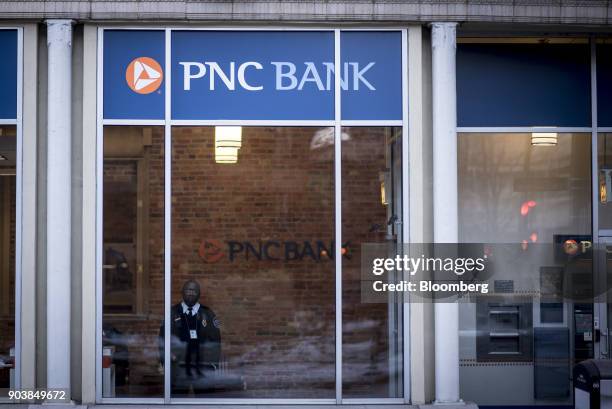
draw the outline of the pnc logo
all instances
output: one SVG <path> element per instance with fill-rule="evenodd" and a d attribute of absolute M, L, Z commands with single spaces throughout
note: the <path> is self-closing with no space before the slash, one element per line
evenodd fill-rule
<path fill-rule="evenodd" d="M 207 263 L 215 263 L 221 260 L 225 255 L 222 248 L 223 244 L 220 240 L 211 239 L 209 240 L 204 240 L 201 244 L 198 250 L 199 255 L 202 260 Z"/>
<path fill-rule="evenodd" d="M 159 63 L 150 57 L 138 57 L 131 61 L 126 70 L 126 81 L 131 90 L 139 94 L 149 94 L 158 90 L 161 85 L 163 78 L 163 71 Z"/>
<path fill-rule="evenodd" d="M 214 239 L 204 239 L 198 249 L 198 256 L 206 263 L 212 264 L 219 262 L 227 256 L 227 261 L 232 262 L 237 260 L 278 261 L 303 261 L 308 260 L 317 262 L 333 260 L 334 241 L 326 242 L 321 240 L 309 241 L 299 241 L 291 240 L 285 241 L 277 240 L 239 241 L 234 240 L 222 241 Z M 349 251 L 350 241 L 342 245 L 341 254 L 343 258 L 352 259 Z"/>
<path fill-rule="evenodd" d="M 586 253 L 588 249 L 592 247 L 592 241 L 582 241 L 578 242 L 578 241 L 571 239 L 567 239 L 563 244 L 563 249 L 566 254 L 572 256 L 576 255 L 579 251 L 582 253 Z"/>

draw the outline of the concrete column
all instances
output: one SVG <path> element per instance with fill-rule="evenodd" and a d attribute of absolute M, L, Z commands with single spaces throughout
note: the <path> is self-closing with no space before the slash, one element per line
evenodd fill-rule
<path fill-rule="evenodd" d="M 47 387 L 70 390 L 70 382 L 71 263 L 71 91 L 72 20 L 47 20 L 48 73 L 47 118 L 47 235 L 46 239 L 47 259 L 47 327 Z"/>
<path fill-rule="evenodd" d="M 456 105 L 456 23 L 432 23 L 432 94 L 433 116 L 433 191 L 434 213 L 434 243 L 458 243 L 458 210 L 457 143 L 456 126 L 457 122 Z M 460 403 L 459 392 L 459 349 L 458 326 L 458 304 L 454 302 L 439 303 L 435 303 L 435 391 L 436 403 Z"/>

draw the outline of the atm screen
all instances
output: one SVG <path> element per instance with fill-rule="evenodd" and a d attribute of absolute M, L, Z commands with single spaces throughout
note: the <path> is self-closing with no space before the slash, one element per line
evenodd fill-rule
<path fill-rule="evenodd" d="M 576 333 L 583 333 L 592 331 L 592 314 L 588 313 L 575 313 L 575 323 Z"/>

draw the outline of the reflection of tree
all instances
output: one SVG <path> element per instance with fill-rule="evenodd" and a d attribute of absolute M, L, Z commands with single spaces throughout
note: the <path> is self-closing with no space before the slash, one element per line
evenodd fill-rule
<path fill-rule="evenodd" d="M 476 133 L 459 135 L 459 162 L 460 236 L 463 242 L 506 243 L 526 243 L 529 248 L 492 247 L 495 279 L 514 279 L 516 289 L 525 291 L 537 289 L 539 285 L 540 267 L 556 264 L 552 243 L 556 235 L 590 235 L 590 146 L 588 134 L 558 134 L 557 145 L 544 147 L 531 146 L 531 134 L 492 134 Z"/>
<path fill-rule="evenodd" d="M 460 228 L 461 240 L 469 242 L 519 242 L 531 239 L 531 233 L 537 233 L 537 242 L 551 242 L 554 234 L 589 234 L 590 210 L 589 204 L 590 172 L 588 135 L 575 135 L 559 134 L 557 145 L 552 147 L 532 147 L 530 134 L 460 134 L 459 139 L 459 170 Z M 533 201 L 538 205 L 530 208 L 526 215 L 520 215 L 521 204 Z"/>
<path fill-rule="evenodd" d="M 526 160 L 517 150 L 521 141 L 518 135 L 510 135 L 517 138 L 513 143 L 504 143 L 504 135 L 472 134 L 462 134 L 459 138 L 459 164 L 460 226 L 461 241 L 468 242 L 516 242 L 519 237 L 513 237 L 511 228 L 513 220 L 512 209 L 507 208 L 512 202 L 508 189 L 513 187 L 510 179 L 514 170 L 522 168 L 521 163 Z M 517 208 L 514 217 L 519 214 Z"/>

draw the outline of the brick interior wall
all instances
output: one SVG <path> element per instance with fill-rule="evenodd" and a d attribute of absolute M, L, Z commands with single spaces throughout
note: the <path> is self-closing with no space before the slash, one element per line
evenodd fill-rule
<path fill-rule="evenodd" d="M 214 127 L 184 128 L 173 128 L 172 185 L 172 303 L 180 302 L 182 284 L 189 279 L 197 279 L 202 287 L 201 302 L 214 310 L 221 320 L 223 356 L 231 373 L 245 377 L 248 389 L 241 391 L 225 391 L 212 396 L 310 398 L 333 398 L 335 378 L 335 339 L 334 262 L 325 250 L 332 250 L 334 222 L 333 133 L 330 129 L 304 128 L 244 128 L 238 164 L 217 164 L 214 160 Z M 380 201 L 379 172 L 385 169 L 385 132 L 383 128 L 351 128 L 349 140 L 343 142 L 343 242 L 350 241 L 347 256 L 343 258 L 343 341 L 346 396 L 388 396 L 388 350 L 387 305 L 360 304 L 360 243 L 385 240 L 380 230 L 371 231 L 374 224 L 386 225 L 387 213 Z M 149 192 L 148 277 L 145 290 L 148 297 L 148 313 L 141 315 L 106 315 L 104 321 L 126 334 L 130 356 L 130 386 L 120 390 L 125 396 L 151 396 L 163 392 L 163 379 L 158 370 L 157 336 L 163 313 L 163 133 L 156 130 L 147 151 Z M 128 193 L 122 198 L 115 194 L 105 197 L 104 227 L 105 241 L 134 235 L 132 202 L 134 193 Z M 255 251 L 265 242 L 295 242 L 302 254 L 307 241 L 314 251 L 292 260 L 259 260 L 252 250 L 246 258 L 244 250 L 230 260 L 228 248 L 230 242 L 250 243 Z M 109 159 L 105 166 L 105 186 L 120 181 L 135 184 L 133 170 Z M 223 255 L 219 260 L 204 260 L 200 251 L 203 242 L 220 244 Z M 283 249 L 270 246 L 272 257 L 284 257 Z M 111 196 L 118 202 L 106 204 Z M 316 248 L 319 241 L 327 248 Z"/>
<path fill-rule="evenodd" d="M 294 261 L 259 260 L 250 253 L 248 261 L 243 253 L 230 262 L 228 254 L 216 263 L 205 263 L 198 254 L 199 245 L 206 239 L 246 242 L 258 247 L 260 241 L 324 242 L 329 247 L 333 237 L 334 215 L 333 166 L 333 145 L 311 150 L 310 144 L 316 129 L 308 128 L 244 128 L 238 164 L 216 164 L 214 158 L 214 128 L 178 128 L 173 133 L 173 300 L 180 301 L 180 290 L 185 280 L 192 278 L 201 282 L 203 292 L 202 302 L 215 310 L 222 320 L 223 352 L 231 369 L 246 377 L 248 388 L 245 394 L 251 397 L 334 397 L 334 263 L 327 255 L 316 261 L 309 257 Z M 279 257 L 282 252 L 275 249 L 273 257 Z"/>
<path fill-rule="evenodd" d="M 151 127 L 151 142 L 139 155 L 117 153 L 116 146 L 111 155 L 106 154 L 107 146 L 121 140 L 122 134 L 130 135 L 143 133 L 142 129 L 133 127 L 105 128 L 104 198 L 103 205 L 105 251 L 112 245 L 126 255 L 135 252 L 130 243 L 136 244 L 137 226 L 137 207 L 148 201 L 148 232 L 144 246 L 149 254 L 143 265 L 143 287 L 137 291 L 135 283 L 126 291 L 116 291 L 103 298 L 105 313 L 103 323 L 105 334 L 119 332 L 115 339 L 105 342 L 116 345 L 119 359 L 127 358 L 129 365 L 126 384 L 118 379 L 116 392 L 118 397 L 163 397 L 163 372 L 160 367 L 160 359 L 158 349 L 158 334 L 163 320 L 164 292 L 164 132 L 162 127 Z M 112 297 L 114 302 L 118 299 L 135 307 L 138 296 L 145 300 L 145 311 L 126 313 L 108 313 L 109 303 L 104 301 Z M 138 196 L 137 161 L 145 159 L 148 164 L 140 175 L 146 181 L 148 197 Z M 135 257 L 127 257 L 130 265 L 129 274 L 135 278 Z M 103 282 L 108 283 L 109 270 L 105 270 Z M 112 265 L 116 261 L 105 258 L 104 263 Z"/>
<path fill-rule="evenodd" d="M 343 257 L 343 392 L 345 397 L 397 397 L 389 392 L 389 369 L 388 306 L 384 304 L 371 304 L 361 303 L 361 253 L 361 243 L 382 243 L 386 241 L 388 215 L 386 207 L 382 206 L 379 173 L 387 168 L 385 153 L 386 140 L 391 134 L 391 128 L 374 128 L 352 127 L 343 129 L 342 158 L 342 211 L 343 243 L 349 242 L 349 257 Z M 391 187 L 387 186 L 388 194 Z M 401 303 L 394 306 L 401 307 Z"/>
<path fill-rule="evenodd" d="M 9 243 L 9 286 L 8 290 L 9 304 L 9 310 L 5 312 L 0 312 L 0 358 L 8 361 L 10 349 L 15 346 L 15 255 L 16 199 L 16 180 L 15 176 L 2 176 L 0 196 L 4 189 L 9 189 L 10 199 L 10 220 Z M 7 368 L 0 370 L 0 388 L 8 388 L 10 381 L 9 372 Z"/>

